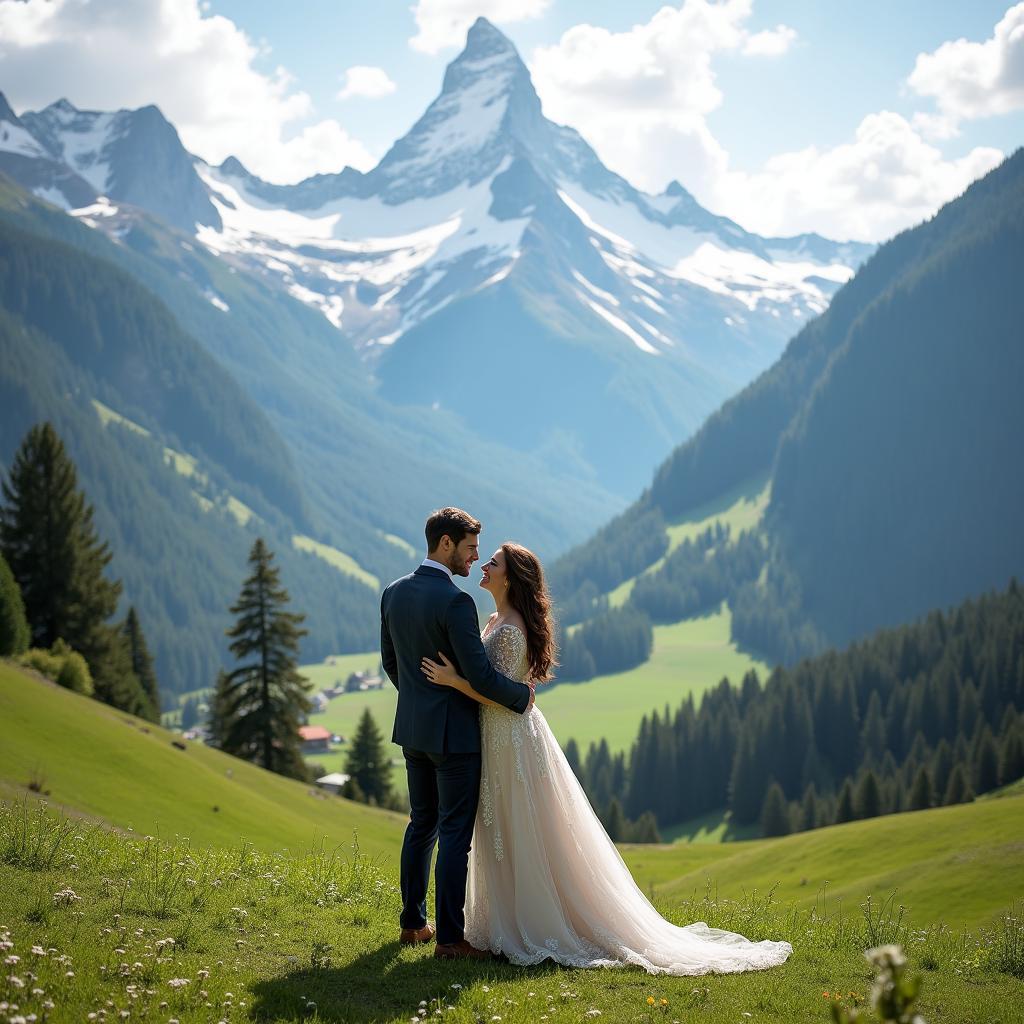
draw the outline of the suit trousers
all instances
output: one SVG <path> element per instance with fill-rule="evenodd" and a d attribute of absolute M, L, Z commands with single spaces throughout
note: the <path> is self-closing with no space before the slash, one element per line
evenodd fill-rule
<path fill-rule="evenodd" d="M 411 812 L 401 854 L 401 893 L 403 905 L 400 920 L 401 928 L 419 929 L 426 924 L 426 900 L 431 858 L 436 841 L 438 850 L 435 872 L 435 907 L 436 939 L 439 944 L 451 944 L 464 939 L 465 903 L 469 857 L 479 797 L 481 770 L 481 753 L 433 754 L 402 748 L 406 762 Z"/>

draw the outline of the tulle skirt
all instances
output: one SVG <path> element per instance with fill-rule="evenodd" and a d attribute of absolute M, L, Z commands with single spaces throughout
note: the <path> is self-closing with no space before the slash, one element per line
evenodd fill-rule
<path fill-rule="evenodd" d="M 784 963 L 793 950 L 787 941 L 751 941 L 736 933 L 712 928 L 700 922 L 679 928 L 662 918 L 642 893 L 593 810 L 538 707 L 522 715 L 486 706 L 481 709 L 482 775 L 480 801 L 470 859 L 466 909 L 466 938 L 474 945 L 504 954 L 513 964 L 530 965 L 549 959 L 564 965 L 589 968 L 637 965 L 652 974 L 695 975 L 761 970 Z"/>

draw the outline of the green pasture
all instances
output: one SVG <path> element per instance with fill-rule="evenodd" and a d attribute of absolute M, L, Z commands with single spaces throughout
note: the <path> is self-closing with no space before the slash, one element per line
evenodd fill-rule
<path fill-rule="evenodd" d="M 649 662 L 629 671 L 595 678 L 587 682 L 538 688 L 537 703 L 563 747 L 573 737 L 584 753 L 590 742 L 606 738 L 612 751 L 628 750 L 635 738 L 642 716 L 654 710 L 662 711 L 667 702 L 673 712 L 690 692 L 696 697 L 727 676 L 735 686 L 747 671 L 755 668 L 764 679 L 769 668 L 736 648 L 730 638 L 730 611 L 724 603 L 717 613 L 667 626 L 654 627 L 654 651 Z M 325 712 L 311 717 L 311 723 L 322 725 L 343 736 L 351 736 L 364 709 L 368 708 L 386 736 L 390 736 L 397 696 L 390 684 L 385 690 L 341 695 L 332 701 Z M 379 655 L 373 654 L 343 656 L 351 667 L 343 674 L 326 666 L 302 666 L 301 671 L 320 688 L 362 667 L 377 667 Z M 342 747 L 335 754 L 315 756 L 314 760 L 335 771 L 344 759 Z"/>
<path fill-rule="evenodd" d="M 778 901 L 806 908 L 827 893 L 828 899 L 855 911 L 869 894 L 878 902 L 893 892 L 915 922 L 923 925 L 943 921 L 952 926 L 976 927 L 988 923 L 997 912 L 1024 894 L 1024 796 L 1019 787 L 1002 799 L 983 799 L 970 804 L 892 815 L 820 829 L 776 839 L 719 844 L 684 844 L 627 847 L 624 854 L 643 890 L 670 901 L 684 898 L 712 884 L 723 894 L 736 899 L 744 892 L 774 890 Z"/>
<path fill-rule="evenodd" d="M 186 743 L 184 751 L 174 746 L 180 736 L 49 683 L 0 660 L 0 785 L 7 796 L 28 793 L 27 786 L 34 779 L 51 804 L 137 833 L 187 836 L 195 843 L 229 845 L 244 840 L 266 850 L 304 850 L 324 840 L 330 845 L 349 845 L 357 829 L 363 849 L 374 854 L 393 854 L 400 840 L 404 822 L 400 816 L 374 811 L 267 772 L 198 743 Z"/>

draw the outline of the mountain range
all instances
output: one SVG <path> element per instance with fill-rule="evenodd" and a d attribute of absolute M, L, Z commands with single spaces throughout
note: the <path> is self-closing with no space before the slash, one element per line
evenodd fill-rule
<path fill-rule="evenodd" d="M 216 256 L 221 266 L 255 280 L 273 297 L 303 302 L 327 322 L 336 347 L 356 352 L 370 387 L 395 407 L 454 413 L 473 435 L 537 457 L 554 473 L 584 478 L 621 502 L 639 491 L 658 462 L 724 400 L 772 363 L 799 324 L 824 310 L 831 296 L 873 249 L 861 243 L 838 243 L 813 235 L 765 239 L 707 211 L 676 181 L 661 196 L 646 195 L 606 168 L 578 132 L 545 119 L 527 69 L 509 40 L 483 18 L 470 29 L 464 51 L 448 66 L 439 96 L 371 172 L 348 169 L 284 187 L 261 181 L 232 157 L 215 167 L 188 153 L 158 109 L 82 112 L 66 100 L 19 116 L 0 100 L 0 169 L 33 192 L 127 245 L 143 211 L 188 237 L 175 243 Z M 237 315 L 227 295 L 185 260 L 193 285 L 229 322 Z M 328 363 L 319 369 L 328 383 L 345 371 Z M 299 342 L 289 340 L 295 358 L 306 358 Z"/>

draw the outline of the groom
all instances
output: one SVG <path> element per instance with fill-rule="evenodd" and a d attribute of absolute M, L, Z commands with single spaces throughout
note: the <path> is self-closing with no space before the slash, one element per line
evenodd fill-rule
<path fill-rule="evenodd" d="M 490 959 L 490 953 L 474 947 L 464 939 L 464 913 L 469 854 L 479 795 L 481 764 L 478 704 L 457 690 L 433 685 L 420 671 L 421 658 L 442 652 L 454 661 L 460 675 L 480 694 L 520 714 L 534 704 L 533 688 L 495 672 L 481 643 L 475 603 L 454 584 L 454 575 L 468 577 L 471 565 L 478 560 L 481 523 L 460 509 L 447 507 L 431 514 L 426 523 L 427 559 L 411 574 L 388 585 L 381 600 L 381 651 L 383 667 L 399 693 L 392 741 L 401 744 L 406 762 L 411 811 L 401 856 L 401 942 L 412 945 L 434 939 L 435 929 L 425 918 L 431 854 L 439 839 L 435 877 L 436 958 Z"/>

